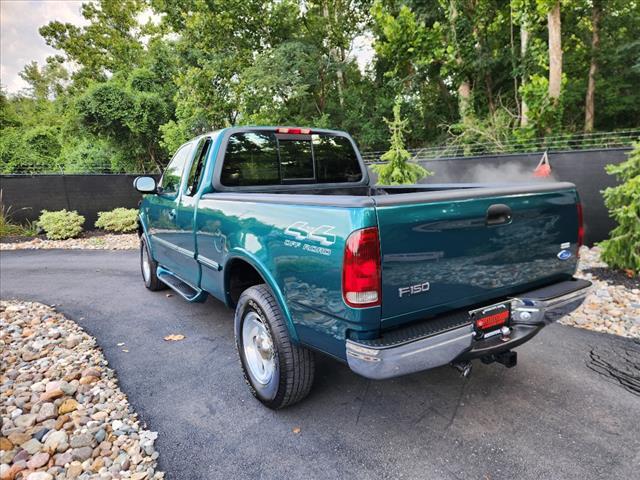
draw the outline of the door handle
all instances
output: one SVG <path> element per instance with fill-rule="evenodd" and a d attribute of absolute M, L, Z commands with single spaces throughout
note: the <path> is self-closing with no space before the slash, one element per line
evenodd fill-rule
<path fill-rule="evenodd" d="M 168 216 L 172 219 L 174 219 L 176 216 L 176 209 L 171 209 L 170 211 L 169 209 Z"/>
<path fill-rule="evenodd" d="M 512 212 L 510 207 L 504 204 L 493 204 L 487 209 L 486 218 L 486 225 L 489 226 L 495 225 L 506 224 L 510 223 L 512 219 Z"/>

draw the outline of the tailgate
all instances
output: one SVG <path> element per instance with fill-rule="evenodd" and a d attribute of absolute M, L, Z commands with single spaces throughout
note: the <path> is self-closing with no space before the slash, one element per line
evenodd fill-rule
<path fill-rule="evenodd" d="M 555 184 L 555 188 L 534 186 L 503 188 L 475 188 L 453 192 L 430 192 L 388 196 L 377 199 L 377 210 L 382 256 L 382 326 L 389 326 L 440 313 L 456 308 L 464 308 L 571 277 L 576 268 L 578 227 L 577 195 L 572 184 Z"/>

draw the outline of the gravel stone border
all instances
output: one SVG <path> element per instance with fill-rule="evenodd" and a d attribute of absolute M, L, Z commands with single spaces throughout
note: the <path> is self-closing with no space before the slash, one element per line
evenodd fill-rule
<path fill-rule="evenodd" d="M 626 337 L 640 339 L 640 280 L 637 276 L 633 278 L 629 278 L 622 272 L 611 269 L 600 259 L 600 247 L 587 248 L 583 246 L 580 251 L 580 259 L 577 276 L 593 282 L 592 290 L 582 306 L 571 314 L 562 318 L 559 323 L 604 333 L 608 333 Z"/>
<path fill-rule="evenodd" d="M 127 250 L 139 248 L 139 239 L 137 234 L 108 234 L 86 238 L 82 238 L 62 240 L 51 240 L 39 238 L 15 242 L 0 242 L 0 251 L 34 249 L 70 249 L 109 250 Z"/>
<path fill-rule="evenodd" d="M 2 424 L 0 442 L 0 479 L 5 480 L 101 479 L 159 480 L 164 478 L 164 473 L 156 471 L 157 453 L 153 447 L 158 433 L 145 430 L 130 407 L 126 395 L 120 390 L 115 374 L 92 338 L 76 324 L 48 306 L 38 303 L 18 301 L 0 301 L 0 353 L 1 363 L 0 388 Z"/>

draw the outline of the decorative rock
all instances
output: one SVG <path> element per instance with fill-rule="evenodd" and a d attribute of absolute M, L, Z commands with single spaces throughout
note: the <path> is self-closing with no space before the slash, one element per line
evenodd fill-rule
<path fill-rule="evenodd" d="M 46 403 L 42 404 L 37 416 L 37 421 L 40 422 L 57 417 L 57 410 L 56 406 L 52 403 Z"/>
<path fill-rule="evenodd" d="M 47 472 L 33 472 L 28 475 L 27 480 L 53 480 L 54 476 Z"/>
<path fill-rule="evenodd" d="M 85 434 L 80 434 L 72 436 L 70 442 L 70 446 L 73 448 L 77 448 L 89 446 L 93 443 L 93 437 L 87 433 L 83 433 Z"/>
<path fill-rule="evenodd" d="M 92 457 L 93 450 L 91 447 L 85 446 L 86 447 L 76 448 L 72 450 L 72 455 L 74 460 L 84 461 Z"/>
<path fill-rule="evenodd" d="M 27 467 L 30 469 L 36 469 L 45 465 L 49 461 L 50 455 L 45 452 L 41 452 L 34 455 L 27 463 Z"/>
<path fill-rule="evenodd" d="M 55 451 L 60 444 L 67 444 L 68 438 L 66 432 L 57 430 L 53 430 L 55 431 L 50 432 L 45 440 L 44 444 L 45 448 L 51 451 Z"/>
<path fill-rule="evenodd" d="M 55 389 L 47 391 L 46 391 L 40 395 L 40 401 L 46 402 L 58 398 L 62 397 L 65 393 L 59 388 L 55 388 Z"/>
<path fill-rule="evenodd" d="M 68 480 L 163 479 L 163 474 L 155 471 L 158 454 L 153 447 L 157 434 L 140 429 L 140 423 L 117 384 L 114 372 L 110 370 L 95 341 L 74 324 L 52 309 L 41 304 L 0 300 L 0 359 L 3 371 L 0 377 L 0 391 L 2 395 L 2 424 L 0 428 L 0 480 Z"/>
<path fill-rule="evenodd" d="M 4 437 L 0 437 L 0 450 L 7 451 L 12 449 L 13 448 L 13 444 L 8 438 Z"/>
<path fill-rule="evenodd" d="M 103 429 L 101 429 L 95 434 L 95 438 L 98 443 L 101 443 L 106 437 L 106 431 Z"/>
<path fill-rule="evenodd" d="M 85 377 L 91 376 L 95 377 L 99 377 L 101 376 L 101 372 L 98 370 L 94 368 L 88 368 L 82 371 L 82 376 Z"/>
<path fill-rule="evenodd" d="M 58 454 L 54 457 L 55 463 L 55 465 L 60 466 L 64 466 L 69 463 L 71 463 L 73 459 L 72 454 L 71 452 L 66 452 Z"/>
<path fill-rule="evenodd" d="M 20 445 L 26 442 L 30 439 L 31 439 L 31 435 L 27 434 L 23 432 L 12 432 L 12 433 L 8 435 L 8 439 L 15 445 Z"/>
<path fill-rule="evenodd" d="M 30 454 L 32 455 L 40 451 L 42 447 L 42 445 L 37 439 L 33 438 L 21 445 L 21 448 L 26 451 Z"/>
<path fill-rule="evenodd" d="M 37 418 L 37 414 L 23 414 L 18 417 L 14 420 L 14 424 L 19 428 L 25 429 L 33 426 L 36 422 Z"/>
<path fill-rule="evenodd" d="M 43 428 L 34 433 L 33 439 L 34 438 L 40 442 L 42 442 L 43 437 L 45 436 L 50 429 L 46 428 Z"/>
<path fill-rule="evenodd" d="M 67 478 L 70 479 L 74 479 L 78 477 L 83 471 L 83 468 L 81 463 L 77 461 L 73 461 L 70 465 L 67 470 Z"/>
<path fill-rule="evenodd" d="M 60 383 L 60 390 L 62 390 L 65 395 L 72 395 L 76 393 L 77 387 L 74 385 L 64 381 Z"/>
<path fill-rule="evenodd" d="M 73 399 L 66 399 L 60 406 L 58 410 L 59 415 L 60 414 L 66 414 L 75 411 L 78 407 L 79 405 L 77 401 Z"/>

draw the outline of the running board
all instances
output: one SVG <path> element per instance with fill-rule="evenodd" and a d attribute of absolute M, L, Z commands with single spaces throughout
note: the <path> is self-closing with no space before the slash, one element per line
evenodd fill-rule
<path fill-rule="evenodd" d="M 168 270 L 158 265 L 157 270 L 157 277 L 164 283 L 186 300 L 190 302 L 205 302 L 208 293 L 203 290 L 195 288 L 185 282 Z"/>

